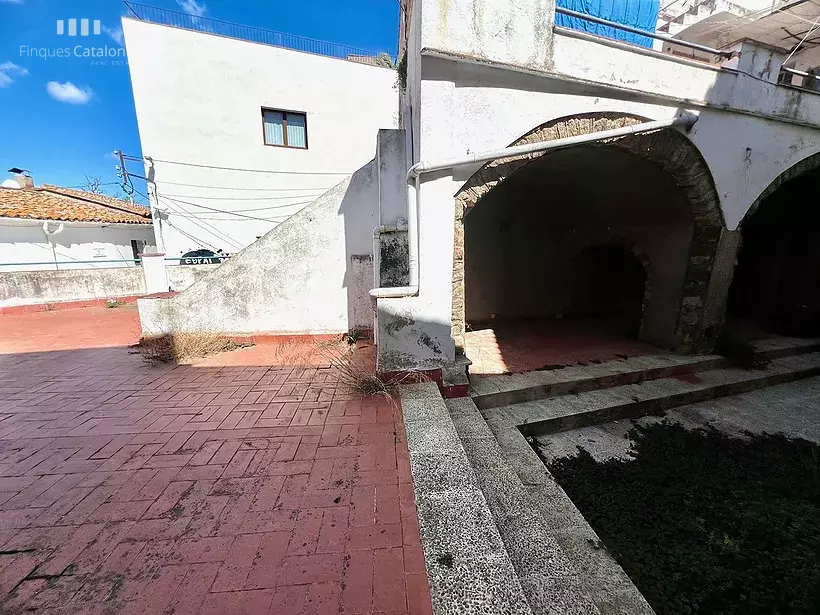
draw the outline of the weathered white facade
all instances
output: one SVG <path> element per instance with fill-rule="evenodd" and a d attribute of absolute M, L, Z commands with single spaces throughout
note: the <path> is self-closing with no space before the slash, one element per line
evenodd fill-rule
<path fill-rule="evenodd" d="M 254 242 L 373 158 L 376 131 L 398 126 L 398 89 L 396 71 L 370 57 L 366 63 L 267 45 L 126 18 L 123 23 L 140 135 L 152 203 L 159 211 L 165 255 L 175 258 L 192 249 L 206 248 L 234 253 Z M 307 148 L 265 145 L 262 109 L 272 109 L 298 113 L 306 116 Z"/>
<path fill-rule="evenodd" d="M 704 161 L 717 196 L 723 227 L 727 232 L 737 229 L 749 209 L 767 188 L 790 168 L 820 151 L 820 100 L 815 93 L 776 84 L 780 65 L 786 55 L 745 43 L 734 45 L 740 56 L 712 66 L 552 26 L 550 3 L 501 0 L 492 3 L 492 10 L 480 10 L 469 0 L 416 0 L 407 8 L 407 81 L 403 107 L 404 126 L 408 136 L 408 164 L 462 158 L 484 151 L 507 147 L 538 127 L 554 123 L 569 126 L 575 117 L 612 115 L 642 121 L 672 118 L 688 110 L 700 118 L 686 137 Z M 421 176 L 419 190 L 419 286 L 417 296 L 379 299 L 380 364 L 386 368 L 433 368 L 455 360 L 455 346 L 452 334 L 454 285 L 452 264 L 454 257 L 454 221 L 459 190 L 482 165 L 475 164 Z M 729 285 L 731 266 L 726 279 L 708 282 L 711 289 Z"/>
<path fill-rule="evenodd" d="M 151 225 L 121 224 L 105 224 L 93 222 L 66 222 L 8 218 L 0 218 L 0 272 L 47 270 L 135 267 L 132 240 L 153 247 L 154 237 Z M 44 222 L 52 235 L 47 236 L 43 230 Z M 61 226 L 62 231 L 55 233 Z"/>
<path fill-rule="evenodd" d="M 449 369 L 458 359 L 470 321 L 495 317 L 559 319 L 583 312 L 571 296 L 577 261 L 587 250 L 600 247 L 628 252 L 642 272 L 636 332 L 639 341 L 687 352 L 710 349 L 721 332 L 742 237 L 741 226 L 779 187 L 798 175 L 820 167 L 820 99 L 815 92 L 782 83 L 781 66 L 789 54 L 786 49 L 730 39 L 706 63 L 553 26 L 553 5 L 548 1 L 417 0 L 402 3 L 401 130 L 380 132 L 374 162 L 362 165 L 349 182 L 339 185 L 228 265 L 220 267 L 175 299 L 143 302 L 143 327 L 161 333 L 183 330 L 295 333 L 327 332 L 374 326 L 380 370 Z M 594 142 L 563 149 L 464 162 L 479 153 L 520 145 L 533 146 L 568 137 L 583 137 Z M 643 123 L 693 117 L 686 125 L 602 140 L 595 134 L 614 129 L 641 130 Z M 779 272 L 745 278 L 766 278 L 774 297 L 787 259 L 776 255 Z M 811 291 L 792 283 L 790 301 Z M 219 297 L 217 309 L 199 309 L 206 298 Z M 368 289 L 373 298 L 376 320 L 369 311 Z M 377 241 L 367 245 L 372 227 Z"/>

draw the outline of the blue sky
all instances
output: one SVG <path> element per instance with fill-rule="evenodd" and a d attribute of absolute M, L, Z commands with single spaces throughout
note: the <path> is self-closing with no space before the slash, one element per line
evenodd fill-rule
<path fill-rule="evenodd" d="M 72 56 L 40 58 L 34 53 L 21 52 L 21 46 L 38 49 L 72 48 L 76 45 L 117 48 L 121 39 L 120 17 L 125 13 L 123 3 L 116 0 L 0 0 L 0 181 L 10 176 L 4 172 L 14 166 L 30 169 L 37 184 L 48 183 L 65 186 L 78 186 L 85 183 L 85 175 L 98 176 L 105 182 L 116 182 L 112 150 L 117 149 L 138 157 L 141 153 L 128 68 L 124 62 L 108 61 L 107 65 L 95 65 L 92 59 Z M 145 4 L 344 44 L 369 50 L 396 53 L 399 1 L 395 0 L 201 0 L 146 0 Z M 57 35 L 57 20 L 70 18 L 100 20 L 103 32 L 98 36 L 69 38 Z M 140 164 L 132 168 L 141 173 Z"/>

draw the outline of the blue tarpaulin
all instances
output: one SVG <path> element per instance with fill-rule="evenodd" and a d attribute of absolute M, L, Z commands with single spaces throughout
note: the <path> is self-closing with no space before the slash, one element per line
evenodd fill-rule
<path fill-rule="evenodd" d="M 660 7 L 660 0 L 557 0 L 557 6 L 597 17 L 650 32 L 655 32 L 656 24 Z M 612 27 L 594 23 L 578 18 L 556 13 L 555 18 L 555 25 L 586 32 L 646 47 L 652 47 L 652 39 Z"/>

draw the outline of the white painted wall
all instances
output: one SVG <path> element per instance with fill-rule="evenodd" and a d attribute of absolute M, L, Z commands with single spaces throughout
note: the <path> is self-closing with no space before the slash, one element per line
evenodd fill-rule
<path fill-rule="evenodd" d="M 103 225 L 96 223 L 64 222 L 62 232 L 47 238 L 43 230 L 43 221 L 6 218 L 0 217 L 0 266 L 0 272 L 38 270 L 101 268 L 116 268 L 135 265 L 131 263 L 78 263 L 73 261 L 98 261 L 134 258 L 130 240 L 143 240 L 150 248 L 154 242 L 152 225 L 122 224 Z M 59 264 L 29 265 L 3 265 L 9 263 L 51 262 L 56 260 Z M 50 232 L 56 231 L 61 223 L 52 221 L 48 223 Z"/>
<path fill-rule="evenodd" d="M 197 280 L 189 289 L 170 299 L 140 299 L 138 303 L 143 333 L 147 335 L 177 332 L 219 332 L 231 334 L 276 333 L 298 334 L 341 333 L 354 328 L 372 328 L 372 312 L 368 292 L 372 286 L 372 230 L 378 223 L 378 198 L 377 166 L 374 159 L 259 240 Z"/>
<path fill-rule="evenodd" d="M 24 305 L 35 305 L 48 303 L 126 297 L 145 294 L 145 286 L 142 267 L 125 267 L 121 266 L 92 269 L 39 270 L 0 272 L 0 308 L 4 307 Z"/>
<path fill-rule="evenodd" d="M 198 247 L 222 248 L 231 254 L 253 242 L 373 158 L 377 129 L 398 127 L 398 103 L 397 74 L 394 70 L 123 18 L 124 29 L 143 154 L 157 160 L 147 171 L 156 181 L 159 208 L 165 210 L 163 226 L 166 255 L 173 257 Z M 261 107 L 299 111 L 307 114 L 308 150 L 264 146 Z M 193 163 L 202 167 L 167 164 L 159 160 Z M 249 172 L 216 169 L 212 166 L 265 171 Z M 202 207 L 239 213 L 228 216 Z M 179 200 L 203 206 L 186 205 Z"/>
<path fill-rule="evenodd" d="M 0 267 L 0 307 L 95 299 L 102 299 L 142 295 L 146 293 L 146 282 L 143 267 L 123 264 L 112 264 L 108 267 L 91 268 L 53 269 L 48 270 L 38 269 L 4 271 Z M 220 265 L 170 265 L 166 267 L 168 288 L 162 288 L 161 292 L 184 290 Z"/>
<path fill-rule="evenodd" d="M 492 43 L 477 51 L 473 44 L 483 39 L 475 31 L 473 3 L 459 0 L 417 0 L 413 8 L 422 14 L 420 43 L 411 21 L 406 109 L 410 109 L 412 134 L 408 136 L 414 162 L 456 158 L 506 146 L 534 128 L 551 120 L 595 111 L 631 114 L 651 120 L 675 117 L 687 109 L 700 115 L 700 119 L 688 136 L 700 150 L 713 175 L 727 228 L 735 229 L 754 200 L 780 173 L 820 149 L 820 96 L 776 85 L 776 72 L 748 46 L 734 71 L 673 57 L 576 32 L 555 30 L 549 70 L 524 52 L 499 58 Z M 452 279 L 454 194 L 480 165 L 422 176 L 419 208 L 420 288 L 418 297 L 379 300 L 379 361 L 382 368 L 435 367 L 453 360 L 454 347 L 450 335 Z M 517 4 L 525 13 L 538 5 L 538 0 L 523 0 Z M 506 1 L 492 3 L 501 12 L 508 9 Z M 418 343 L 424 333 L 431 343 Z"/>

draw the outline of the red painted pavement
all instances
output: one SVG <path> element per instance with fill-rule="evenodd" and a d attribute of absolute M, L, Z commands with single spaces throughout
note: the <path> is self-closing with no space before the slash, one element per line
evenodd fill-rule
<path fill-rule="evenodd" d="M 323 366 L 206 366 L 148 367 L 126 347 L 139 334 L 133 309 L 92 309 L 0 316 L 0 613 L 175 614 L 429 614 L 431 610 L 400 408 L 386 400 L 357 398 L 343 390 L 333 369 Z"/>
<path fill-rule="evenodd" d="M 614 333 L 604 325 L 595 321 L 542 319 L 523 319 L 519 320 L 501 320 L 478 324 L 465 335 L 466 355 L 472 362 L 470 374 L 496 374 L 515 373 L 589 363 L 598 363 L 620 358 L 657 353 L 658 349 Z"/>

